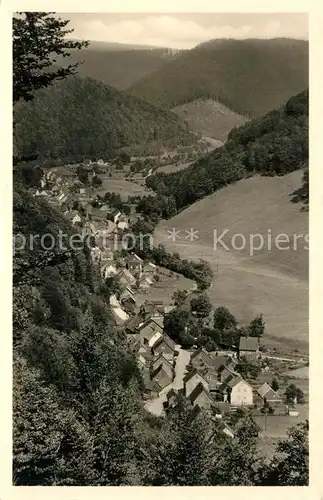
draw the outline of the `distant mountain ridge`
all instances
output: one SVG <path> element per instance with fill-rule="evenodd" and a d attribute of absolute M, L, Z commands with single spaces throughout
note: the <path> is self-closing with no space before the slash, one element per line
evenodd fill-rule
<path fill-rule="evenodd" d="M 16 156 L 30 156 L 37 155 L 43 158 L 57 158 L 81 161 L 77 158 L 113 157 L 122 148 L 153 143 L 162 146 L 170 144 L 189 144 L 195 141 L 195 137 L 189 130 L 186 124 L 182 123 L 176 114 L 168 110 L 158 108 L 149 103 L 123 93 L 96 80 L 73 76 L 39 92 L 32 102 L 19 102 L 15 108 L 14 152 Z"/>
<path fill-rule="evenodd" d="M 83 61 L 78 68 L 78 74 L 82 77 L 90 77 L 121 90 L 125 89 L 143 77 L 157 70 L 178 56 L 178 51 L 173 49 L 144 46 L 91 41 L 89 47 L 84 49 L 79 54 L 78 52 L 72 53 L 68 60 L 64 59 L 58 59 L 58 65 L 63 66 L 72 63 Z"/>
<path fill-rule="evenodd" d="M 189 51 L 184 51 L 174 60 L 150 74 L 145 76 L 129 87 L 128 92 L 156 104 L 166 105 L 170 107 L 174 107 L 200 99 L 212 99 L 217 100 L 237 113 L 250 117 L 258 117 L 273 109 L 280 107 L 291 97 L 308 87 L 308 41 L 292 39 L 249 39 L 243 40 L 223 39 L 210 41 L 202 44 Z"/>

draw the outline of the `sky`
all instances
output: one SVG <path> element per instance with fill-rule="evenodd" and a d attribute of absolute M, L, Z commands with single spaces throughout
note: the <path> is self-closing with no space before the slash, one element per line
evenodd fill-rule
<path fill-rule="evenodd" d="M 110 13 L 93 13 L 89 14 L 83 13 L 62 13 L 60 16 L 71 21 L 69 27 L 74 29 L 73 38 L 129 44 L 134 44 L 185 49 L 189 49 L 204 41 L 216 38 L 234 38 L 238 39 L 253 38 L 267 38 L 286 37 L 308 39 L 308 21 L 307 14 L 297 13 L 240 14 L 236 13 L 225 14 L 221 13 L 200 13 L 162 14 L 124 13 L 120 14 Z"/>

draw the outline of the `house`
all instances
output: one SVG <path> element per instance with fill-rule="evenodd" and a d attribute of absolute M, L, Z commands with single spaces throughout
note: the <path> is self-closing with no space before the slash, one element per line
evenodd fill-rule
<path fill-rule="evenodd" d="M 160 364 L 158 368 L 154 371 L 151 374 L 151 380 L 154 384 L 154 388 L 158 393 L 166 387 L 171 384 L 172 380 L 172 377 L 162 364 Z"/>
<path fill-rule="evenodd" d="M 134 312 L 134 311 L 136 304 L 136 299 L 135 295 L 130 287 L 126 287 L 124 291 L 121 293 L 120 297 L 120 301 L 123 306 L 128 310 L 132 312 Z"/>
<path fill-rule="evenodd" d="M 147 291 L 153 283 L 153 281 L 150 277 L 146 276 L 142 277 L 139 283 L 139 289 L 142 291 Z"/>
<path fill-rule="evenodd" d="M 152 349 L 157 342 L 159 340 L 163 337 L 163 333 L 160 333 L 158 330 L 150 340 L 149 340 L 148 344 Z"/>
<path fill-rule="evenodd" d="M 239 374 L 230 368 L 226 366 L 224 367 L 220 367 L 220 369 L 218 371 L 218 380 L 222 383 L 229 381 L 238 376 L 239 376 Z"/>
<path fill-rule="evenodd" d="M 247 383 L 244 379 L 238 376 L 225 383 L 228 389 L 229 399 L 231 406 L 239 407 L 242 406 L 253 406 L 253 389 L 251 385 Z"/>
<path fill-rule="evenodd" d="M 214 401 L 205 387 L 202 383 L 198 383 L 198 384 L 190 394 L 188 398 L 192 403 L 194 407 L 197 406 L 201 409 L 209 410 L 213 407 Z"/>
<path fill-rule="evenodd" d="M 130 286 L 130 287 L 135 285 L 136 283 L 136 279 L 128 269 L 123 269 L 119 272 L 118 277 L 118 278 L 121 284 L 125 286 L 125 287 Z"/>
<path fill-rule="evenodd" d="M 173 366 L 169 361 L 169 360 L 165 358 L 163 354 L 160 354 L 153 362 L 152 367 L 152 371 L 154 371 L 162 364 L 164 369 L 172 378 L 174 374 Z"/>
<path fill-rule="evenodd" d="M 127 268 L 135 275 L 139 278 L 141 278 L 143 269 L 143 261 L 139 256 L 134 253 L 132 253 L 127 260 Z"/>
<path fill-rule="evenodd" d="M 148 273 L 154 275 L 157 271 L 157 266 L 151 262 L 149 262 L 145 264 L 143 268 L 143 272 Z"/>
<path fill-rule="evenodd" d="M 207 391 L 209 391 L 209 384 L 204 375 L 199 370 L 195 369 L 194 369 L 186 375 L 183 380 L 184 384 L 184 392 L 187 398 L 193 390 L 200 384 L 204 386 Z"/>
<path fill-rule="evenodd" d="M 113 224 L 117 224 L 120 216 L 121 216 L 121 211 L 117 210 L 113 210 L 110 214 L 111 217 L 113 222 L 115 223 Z"/>
<path fill-rule="evenodd" d="M 125 325 L 124 330 L 127 335 L 134 335 L 138 334 L 139 339 L 140 338 L 139 333 L 139 329 L 144 323 L 142 318 L 138 315 L 129 319 Z"/>
<path fill-rule="evenodd" d="M 117 221 L 117 225 L 118 229 L 123 230 L 125 230 L 129 228 L 128 219 L 126 215 L 121 214 Z"/>
<path fill-rule="evenodd" d="M 240 337 L 239 348 L 239 358 L 245 357 L 248 360 L 255 360 L 259 358 L 259 339 L 256 337 Z"/>
<path fill-rule="evenodd" d="M 78 212 L 74 211 L 72 211 L 69 216 L 70 219 L 73 226 L 82 222 L 82 219 Z"/>
<path fill-rule="evenodd" d="M 205 368 L 201 370 L 202 374 L 207 381 L 209 385 L 209 389 L 210 393 L 218 392 L 217 391 L 220 384 L 218 377 L 218 373 L 216 370 L 212 369 Z"/>
<path fill-rule="evenodd" d="M 204 348 L 200 348 L 192 353 L 191 355 L 191 359 L 190 363 L 191 363 L 193 367 L 197 368 L 206 367 L 211 368 L 214 366 L 214 362 L 212 357 L 209 354 Z"/>
<path fill-rule="evenodd" d="M 140 335 L 140 336 L 144 341 L 147 344 L 149 344 L 150 340 L 154 337 L 157 332 L 162 335 L 163 333 L 163 327 L 157 320 L 157 318 L 151 318 L 146 321 L 138 328 Z"/>
<path fill-rule="evenodd" d="M 147 300 L 141 305 L 140 310 L 140 315 L 144 317 L 142 318 L 148 319 L 146 318 L 158 317 L 162 319 L 163 315 L 158 308 L 155 303 Z"/>
<path fill-rule="evenodd" d="M 101 276 L 105 279 L 107 279 L 117 275 L 118 273 L 117 269 L 113 263 L 114 262 L 108 261 L 110 262 L 106 262 L 102 267 L 101 265 Z"/>
<path fill-rule="evenodd" d="M 151 364 L 153 360 L 153 355 L 148 351 L 141 351 L 139 350 L 137 354 L 137 362 L 140 369 L 147 369 L 149 372 Z"/>
<path fill-rule="evenodd" d="M 279 406 L 283 403 L 278 393 L 272 389 L 272 388 L 268 383 L 264 383 L 261 387 L 259 387 L 257 392 L 263 401 L 264 403 L 268 403 L 271 406 Z"/>
<path fill-rule="evenodd" d="M 176 344 L 172 341 L 168 335 L 164 333 L 164 335 L 156 341 L 154 345 L 152 346 L 152 350 L 155 356 L 157 356 L 162 353 L 163 353 L 166 358 L 170 360 L 173 360 L 175 353 Z"/>

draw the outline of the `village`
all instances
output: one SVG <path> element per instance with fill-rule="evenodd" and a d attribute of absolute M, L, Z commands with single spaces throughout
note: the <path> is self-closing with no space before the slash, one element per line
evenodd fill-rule
<path fill-rule="evenodd" d="M 126 211 L 112 206 L 99 196 L 101 185 L 96 186 L 92 181 L 98 171 L 103 179 L 106 174 L 111 180 L 111 166 L 100 160 L 94 164 L 90 162 L 81 167 L 87 171 L 90 178 L 89 186 L 80 181 L 75 166 L 56 167 L 44 170 L 40 188 L 34 191 L 34 196 L 44 196 L 52 206 L 61 211 L 74 227 L 82 233 L 82 238 L 91 237 L 94 242 L 91 248 L 92 262 L 99 267 L 103 280 L 112 280 L 118 284 L 117 289 L 109 298 L 112 313 L 119 330 L 123 332 L 136 359 L 144 384 L 144 404 L 147 410 L 156 415 L 163 415 L 172 408 L 178 392 L 190 401 L 193 410 L 198 411 L 202 408 L 210 413 L 228 436 L 234 437 L 234 431 L 230 425 L 230 420 L 233 413 L 242 408 L 251 410 L 253 415 L 266 420 L 272 416 L 297 417 L 299 412 L 294 408 L 298 402 L 296 397 L 287 404 L 283 394 L 270 385 L 276 371 L 272 368 L 258 338 L 242 336 L 236 349 L 209 352 L 203 347 L 194 346 L 190 349 L 185 349 L 171 339 L 164 329 L 164 317 L 175 308 L 171 294 L 165 294 L 164 300 L 153 300 L 150 291 L 161 284 L 166 277 L 176 282 L 180 277 L 161 268 L 151 261 L 140 258 L 136 253 L 127 251 L 127 245 L 123 244 L 123 237 L 140 217 L 134 203 L 128 203 Z M 261 367 L 259 376 L 254 379 L 245 377 L 235 369 L 241 360 Z M 194 282 L 187 294 L 194 293 L 196 286 Z M 298 367 L 297 360 L 291 359 L 292 366 Z M 119 172 L 113 171 L 117 179 Z M 282 363 L 285 369 L 289 363 Z"/>

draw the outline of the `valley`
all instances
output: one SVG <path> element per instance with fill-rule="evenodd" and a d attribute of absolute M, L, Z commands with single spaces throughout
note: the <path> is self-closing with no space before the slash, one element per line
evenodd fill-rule
<path fill-rule="evenodd" d="M 13 16 L 13 198 L 12 325 L 13 396 L 12 483 L 17 486 L 306 486 L 309 482 L 309 140 L 308 41 L 305 16 L 299 38 L 285 37 L 283 21 L 292 29 L 292 16 L 261 14 L 222 14 L 139 14 L 22 12 Z M 274 26 L 276 38 L 269 38 Z"/>

